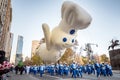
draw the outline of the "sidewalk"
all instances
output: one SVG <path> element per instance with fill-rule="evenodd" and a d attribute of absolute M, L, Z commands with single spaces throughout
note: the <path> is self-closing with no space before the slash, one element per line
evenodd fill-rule
<path fill-rule="evenodd" d="M 14 73 L 11 72 L 9 73 L 10 77 L 7 77 L 7 80 L 74 80 L 74 78 L 71 78 L 70 74 L 69 76 L 52 76 L 45 74 L 44 73 L 43 77 L 39 77 L 41 76 L 39 74 L 35 76 L 31 75 L 23 74 L 24 75 L 17 74 L 17 75 Z M 102 76 L 100 80 L 120 80 L 120 70 L 113 70 L 113 76 L 111 77 L 104 77 Z M 84 74 L 82 79 L 80 78 L 77 79 L 78 80 L 98 80 L 95 75 L 90 75 Z M 76 79 L 75 79 L 75 80 L 76 80 Z"/>
<path fill-rule="evenodd" d="M 11 80 L 41 80 L 30 75 L 24 74 L 23 75 L 17 74 L 17 75 L 11 72 L 8 74 L 11 76 L 6 79 Z"/>
<path fill-rule="evenodd" d="M 115 73 L 120 74 L 120 70 L 112 70 L 114 74 Z"/>

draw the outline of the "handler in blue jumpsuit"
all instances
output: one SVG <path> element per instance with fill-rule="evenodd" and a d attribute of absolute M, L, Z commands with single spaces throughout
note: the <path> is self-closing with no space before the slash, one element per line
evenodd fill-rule
<path fill-rule="evenodd" d="M 91 70 L 94 75 L 95 75 L 95 68 L 94 64 L 91 64 Z"/>
<path fill-rule="evenodd" d="M 112 66 L 110 65 L 108 65 L 108 72 L 111 77 L 113 75 L 112 70 Z"/>
<path fill-rule="evenodd" d="M 92 72 L 91 64 L 89 62 L 87 65 L 87 70 L 88 74 L 91 74 Z"/>
<path fill-rule="evenodd" d="M 60 62 L 59 67 L 59 75 L 63 76 L 64 72 L 64 67 L 62 63 L 63 62 Z"/>
<path fill-rule="evenodd" d="M 97 61 L 95 64 L 95 68 L 97 73 L 97 77 L 101 76 L 100 75 L 100 65 Z"/>
<path fill-rule="evenodd" d="M 104 63 L 102 63 L 102 75 L 106 76 L 106 68 Z"/>
<path fill-rule="evenodd" d="M 76 78 L 77 74 L 76 68 L 77 70 L 77 64 L 74 62 L 76 61 L 74 61 L 71 66 L 72 70 L 72 77 Z"/>
<path fill-rule="evenodd" d="M 41 78 L 44 73 L 45 67 L 42 63 L 39 68 L 40 74 L 40 76 Z"/>
<path fill-rule="evenodd" d="M 68 76 L 69 68 L 69 67 L 66 62 L 64 65 L 64 74 Z"/>
<path fill-rule="evenodd" d="M 84 65 L 82 70 L 83 70 L 84 73 L 88 72 L 87 71 L 86 65 Z"/>
<path fill-rule="evenodd" d="M 106 62 L 105 67 L 106 65 L 106 75 L 109 76 L 109 66 Z"/>
<path fill-rule="evenodd" d="M 34 75 L 38 74 L 37 73 L 37 69 L 38 69 L 36 65 L 33 67 Z"/>
<path fill-rule="evenodd" d="M 54 76 L 55 68 L 55 66 L 53 62 L 50 67 L 50 72 L 51 76 Z"/>
<path fill-rule="evenodd" d="M 82 78 L 82 71 L 83 69 L 82 65 L 78 64 L 77 70 L 78 68 L 77 75 L 77 76 Z"/>
<path fill-rule="evenodd" d="M 59 64 L 57 62 L 55 65 L 55 72 L 57 76 L 59 73 Z"/>

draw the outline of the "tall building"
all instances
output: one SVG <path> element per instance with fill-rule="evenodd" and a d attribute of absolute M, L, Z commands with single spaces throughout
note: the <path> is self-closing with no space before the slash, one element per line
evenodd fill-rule
<path fill-rule="evenodd" d="M 10 63 L 15 63 L 16 54 L 14 53 L 13 53 L 10 58 Z"/>
<path fill-rule="evenodd" d="M 15 64 L 16 64 L 21 60 L 23 59 L 22 56 L 23 43 L 23 36 L 18 35 L 20 36 L 18 36 L 17 44 L 16 55 Z"/>
<path fill-rule="evenodd" d="M 13 38 L 13 33 L 8 33 L 8 37 L 6 38 L 8 38 L 6 44 L 6 49 L 5 47 L 6 55 L 7 59 L 10 61 L 11 52 L 12 48 Z"/>
<path fill-rule="evenodd" d="M 38 40 L 33 40 L 32 43 L 32 47 L 31 54 L 31 58 L 34 54 L 36 49 L 40 44 L 40 41 Z"/>
<path fill-rule="evenodd" d="M 6 48 L 8 45 L 6 45 L 9 38 L 8 38 L 10 31 L 11 27 L 12 15 L 11 1 L 12 0 L 0 0 L 0 50 L 5 50 L 3 51 L 8 52 Z"/>

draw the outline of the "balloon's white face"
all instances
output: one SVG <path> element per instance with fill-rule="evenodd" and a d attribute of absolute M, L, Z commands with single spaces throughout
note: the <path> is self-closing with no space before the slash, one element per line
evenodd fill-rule
<path fill-rule="evenodd" d="M 52 43 L 55 47 L 56 48 L 62 49 L 67 48 L 68 48 L 74 45 L 75 40 L 76 36 L 75 34 L 75 30 L 73 30 L 73 29 L 68 32 L 70 33 L 67 33 L 60 29 L 60 27 L 57 27 L 53 29 L 51 39 Z"/>

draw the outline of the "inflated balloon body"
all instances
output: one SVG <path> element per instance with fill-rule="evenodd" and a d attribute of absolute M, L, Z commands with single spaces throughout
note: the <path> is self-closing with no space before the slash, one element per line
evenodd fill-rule
<path fill-rule="evenodd" d="M 42 26 L 45 38 L 45 40 L 46 42 L 40 45 L 36 53 L 39 54 L 43 61 L 48 62 L 55 62 L 59 60 L 62 56 L 64 53 L 66 49 L 66 48 L 70 48 L 70 47 L 74 46 L 77 34 L 77 31 L 81 29 L 84 29 L 88 27 L 92 20 L 91 16 L 82 8 L 78 5 L 75 3 L 68 1 L 67 1 L 63 3 L 61 11 L 61 15 L 62 19 L 59 24 L 58 26 L 57 26 L 50 32 L 49 26 L 48 25 L 44 23 Z"/>

